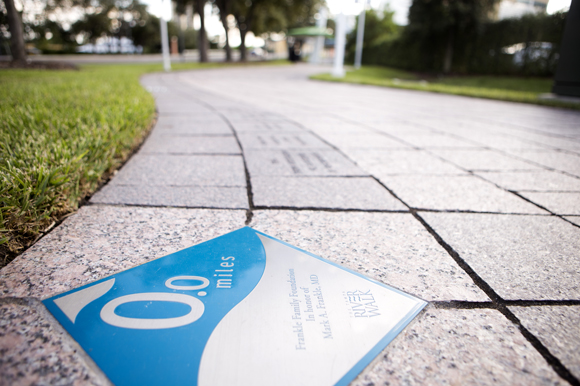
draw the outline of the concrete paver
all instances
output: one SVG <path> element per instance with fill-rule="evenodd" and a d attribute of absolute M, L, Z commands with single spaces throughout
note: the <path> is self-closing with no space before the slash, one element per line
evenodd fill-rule
<path fill-rule="evenodd" d="M 408 174 L 467 174 L 463 170 L 424 151 L 416 150 L 391 150 L 387 151 L 372 149 L 349 149 L 347 148 L 343 151 L 360 166 L 375 175 L 383 174 L 387 175 Z"/>
<path fill-rule="evenodd" d="M 10 298 L 0 298 L 0 368 L 2 372 L 2 379 L 0 383 L 4 385 L 35 384 L 76 384 L 101 386 L 110 384 L 78 344 L 74 342 L 38 300 L 29 300 Z"/>
<path fill-rule="evenodd" d="M 576 348 L 580 346 L 580 306 L 549 306 L 515 307 L 509 309 L 521 320 L 523 325 L 537 336 L 555 356 L 559 358 L 570 370 L 576 377 L 580 378 L 580 362 Z"/>
<path fill-rule="evenodd" d="M 556 214 L 563 215 L 580 215 L 580 192 L 522 192 L 521 195 L 542 206 Z"/>
<path fill-rule="evenodd" d="M 516 327 L 495 310 L 452 310 L 433 309 L 425 311 L 424 316 L 409 326 L 378 358 L 373 366 L 352 383 L 357 386 L 382 384 L 395 385 L 489 385 L 495 384 L 508 385 L 564 385 L 562 381 L 518 331 Z"/>
<path fill-rule="evenodd" d="M 180 136 L 156 135 L 147 139 L 141 149 L 141 154 L 163 154 L 184 155 L 207 154 L 217 154 L 224 155 L 241 154 L 241 151 L 237 143 L 236 139 L 232 136 L 225 138 L 221 136 Z"/>
<path fill-rule="evenodd" d="M 580 192 L 580 179 L 572 177 L 562 173 L 550 171 L 539 171 L 535 172 L 478 172 L 477 175 L 500 186 L 505 189 L 519 192 L 524 191 L 539 191 L 546 192 L 553 191 L 562 192 L 566 191 L 575 192 Z"/>
<path fill-rule="evenodd" d="M 327 149 L 315 150 L 296 150 L 292 149 L 284 150 L 249 150 L 244 152 L 248 167 L 249 172 L 251 176 L 365 176 L 369 174 L 364 171 L 342 155 L 329 147 Z"/>
<path fill-rule="evenodd" d="M 454 150 L 432 149 L 430 152 L 464 169 L 472 171 L 513 171 L 518 170 L 522 171 L 533 170 L 541 170 L 541 168 L 532 164 L 501 154 L 496 151 L 475 149 L 465 150 Z"/>
<path fill-rule="evenodd" d="M 580 245 L 580 229 L 558 218 L 550 216 L 525 216 L 478 214 L 432 213 L 421 213 L 424 219 L 475 271 L 486 282 L 504 299 L 519 300 L 562 300 L 571 299 L 580 300 L 580 260 L 577 255 Z"/>
<path fill-rule="evenodd" d="M 286 178 L 282 177 L 257 176 L 252 178 L 253 201 L 256 207 L 271 207 L 343 209 L 376 210 L 406 210 L 407 208 L 372 178 L 364 177 L 345 178 L 335 177 Z"/>
<path fill-rule="evenodd" d="M 464 211 L 510 213 L 547 214 L 546 211 L 510 193 L 496 187 L 492 184 L 471 175 L 391 175 L 376 173 L 377 177 L 398 196 L 409 205 L 415 208 L 449 211 Z"/>
<path fill-rule="evenodd" d="M 341 212 L 291 211 L 271 211 L 257 210 L 250 225 L 256 229 L 265 232 L 301 248 L 357 271 L 383 283 L 413 294 L 426 300 L 455 300 L 488 301 L 489 299 L 474 283 L 465 272 L 459 269 L 453 260 L 446 252 L 413 217 L 410 213 L 363 213 Z"/>
<path fill-rule="evenodd" d="M 580 299 L 580 225 L 577 200 L 580 193 L 580 112 L 536 106 L 393 89 L 308 81 L 307 75 L 329 69 L 301 65 L 284 67 L 235 68 L 147 75 L 141 82 L 155 97 L 159 114 L 155 128 L 142 148 L 89 202 L 0 272 L 0 383 L 25 384 L 75 383 L 106 384 L 106 380 L 60 328 L 37 301 L 245 226 L 246 224 L 386 284 L 432 302 L 352 384 L 503 384 L 580 384 L 578 326 Z"/>

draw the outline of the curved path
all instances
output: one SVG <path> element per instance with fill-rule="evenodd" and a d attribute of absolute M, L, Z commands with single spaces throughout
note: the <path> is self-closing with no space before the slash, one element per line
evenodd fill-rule
<path fill-rule="evenodd" d="M 326 69 L 301 66 L 238 68 L 148 75 L 141 81 L 156 98 L 160 118 L 143 147 L 86 206 L 1 271 L 0 383 L 28 383 L 73 382 L 103 384 L 107 382 L 44 311 L 37 301 L 241 227 L 245 224 L 431 302 L 430 306 L 353 382 L 357 385 L 460 384 L 580 384 L 580 113 L 528 105 L 401 90 L 309 81 L 306 76 Z"/>

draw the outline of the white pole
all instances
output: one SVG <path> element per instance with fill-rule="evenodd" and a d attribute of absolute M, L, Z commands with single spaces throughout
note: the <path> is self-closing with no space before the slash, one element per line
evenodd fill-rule
<path fill-rule="evenodd" d="M 315 40 L 314 51 L 311 57 L 310 62 L 316 64 L 320 62 L 321 57 L 321 53 L 324 48 L 324 42 L 325 36 L 318 36 L 314 38 Z M 326 29 L 327 23 L 327 9 L 322 6 L 318 13 L 319 17 L 316 22 L 316 27 L 322 29 Z"/>
<path fill-rule="evenodd" d="M 343 65 L 344 63 L 344 59 L 346 39 L 346 19 L 344 13 L 341 12 L 336 19 L 335 44 L 335 49 L 334 64 L 332 72 L 332 77 L 344 77 L 345 73 Z"/>
<path fill-rule="evenodd" d="M 163 62 L 164 70 L 167 72 L 171 70 L 171 65 L 169 52 L 168 41 L 168 37 L 167 24 L 162 14 L 160 17 L 161 36 L 162 50 Z"/>
<path fill-rule="evenodd" d="M 364 27 L 365 23 L 366 5 L 365 1 L 363 1 L 363 8 L 358 18 L 358 24 L 356 44 L 355 59 L 355 68 L 359 70 L 361 66 L 364 36 Z"/>

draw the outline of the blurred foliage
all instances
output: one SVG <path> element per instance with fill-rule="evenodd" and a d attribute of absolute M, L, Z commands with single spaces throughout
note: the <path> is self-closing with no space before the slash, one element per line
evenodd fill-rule
<path fill-rule="evenodd" d="M 550 76 L 554 74 L 566 17 L 566 13 L 557 13 L 552 15 L 526 15 L 520 18 L 505 19 L 497 21 L 487 21 L 480 24 L 477 28 L 454 36 L 453 43 L 453 56 L 450 71 L 456 74 L 479 74 L 537 76 Z M 399 38 L 372 45 L 363 52 L 363 64 L 390 66 L 413 71 L 437 73 L 442 72 L 448 42 L 442 34 L 438 39 L 419 32 L 411 24 L 402 31 Z M 549 43 L 541 46 L 540 42 Z"/>
<path fill-rule="evenodd" d="M 161 51 L 160 31 L 159 19 L 147 12 L 147 6 L 138 0 L 40 0 L 40 4 L 44 7 L 41 13 L 25 18 L 24 26 L 27 42 L 32 44 L 43 53 L 50 54 L 75 53 L 79 45 L 90 43 L 94 44 L 100 37 L 130 38 L 136 46 L 141 45 L 145 53 L 155 53 Z M 5 12 L 2 1 L 0 3 L 0 53 L 8 54 L 5 44 L 8 40 L 8 30 Z M 65 13 L 74 11 L 80 13 L 81 17 L 70 25 L 58 22 L 53 15 Z M 186 48 L 193 48 L 197 47 L 196 38 L 196 31 L 187 29 L 183 34 Z M 179 28 L 172 22 L 168 22 L 169 38 L 180 35 Z"/>
<path fill-rule="evenodd" d="M 300 27 L 314 25 L 314 15 L 320 6 L 324 4 L 324 0 L 232 0 L 232 5 L 231 9 L 242 38 L 242 59 L 245 59 L 245 35 L 251 31 L 257 36 L 267 32 L 280 32 L 290 28 Z"/>
<path fill-rule="evenodd" d="M 372 52 L 376 46 L 392 41 L 398 37 L 401 29 L 393 20 L 394 12 L 388 9 L 381 11 L 370 9 L 365 12 L 364 34 L 363 53 L 369 50 Z M 359 22 L 359 17 L 357 17 L 355 27 L 347 37 L 346 50 L 346 55 L 345 60 L 352 63 L 354 60 L 356 45 L 356 39 Z"/>

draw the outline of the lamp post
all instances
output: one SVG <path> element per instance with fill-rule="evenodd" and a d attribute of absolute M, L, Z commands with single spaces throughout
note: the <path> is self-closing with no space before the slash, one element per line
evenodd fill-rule
<path fill-rule="evenodd" d="M 167 72 L 171 70 L 170 55 L 169 56 L 168 38 L 167 23 L 162 12 L 160 16 L 160 24 L 161 40 L 162 46 L 163 66 L 165 71 Z M 162 4 L 164 1 L 162 0 Z"/>
<path fill-rule="evenodd" d="M 335 49 L 334 64 L 333 69 L 331 73 L 333 77 L 344 77 L 345 73 L 344 68 L 344 59 L 346 39 L 346 17 L 342 11 L 336 18 L 335 45 Z"/>
<path fill-rule="evenodd" d="M 366 13 L 366 1 L 362 0 L 363 5 L 362 10 L 358 18 L 358 24 L 356 44 L 355 59 L 355 68 L 358 69 L 361 67 L 362 55 L 364 36 L 365 17 Z"/>

